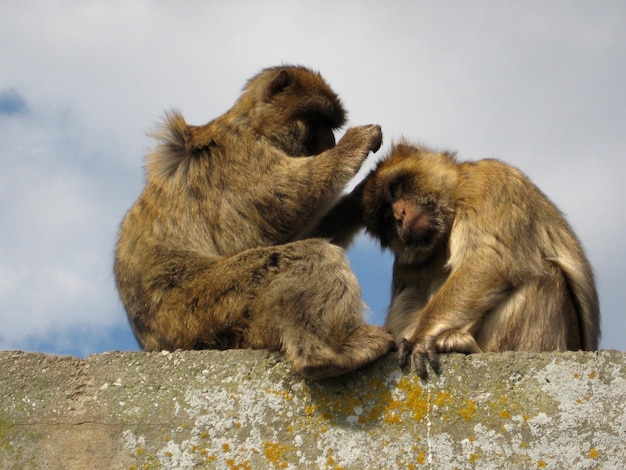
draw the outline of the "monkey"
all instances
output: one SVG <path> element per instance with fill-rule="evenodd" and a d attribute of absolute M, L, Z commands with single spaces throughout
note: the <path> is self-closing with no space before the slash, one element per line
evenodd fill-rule
<path fill-rule="evenodd" d="M 204 125 L 189 125 L 178 111 L 167 112 L 163 123 L 153 134 L 158 143 L 146 158 L 145 188 L 121 222 L 115 250 L 114 269 L 117 289 L 138 343 L 145 351 L 187 349 L 268 349 L 282 352 L 294 371 L 309 379 L 317 380 L 348 373 L 386 354 L 396 345 L 389 331 L 365 321 L 360 287 L 344 252 L 357 230 L 352 225 L 356 216 L 349 212 L 354 203 L 339 199 L 346 184 L 356 173 L 367 156 L 381 147 L 382 133 L 379 125 L 352 126 L 337 143 L 333 132 L 345 124 L 346 114 L 340 99 L 317 71 L 296 64 L 265 68 L 249 80 L 231 109 Z"/>
<path fill-rule="evenodd" d="M 597 350 L 600 333 L 599 303 L 591 266 L 578 239 L 560 211 L 520 170 L 495 159 L 458 162 L 455 153 L 434 151 L 423 145 L 413 145 L 404 140 L 393 146 L 388 156 L 382 159 L 365 181 L 362 198 L 364 223 L 368 233 L 379 240 L 382 248 L 393 252 L 392 295 L 385 323 L 396 339 L 399 365 L 406 366 L 410 356 L 419 376 L 426 380 L 429 366 L 437 373 L 441 372 L 438 353 L 452 352 L 471 353 L 512 351 Z"/>

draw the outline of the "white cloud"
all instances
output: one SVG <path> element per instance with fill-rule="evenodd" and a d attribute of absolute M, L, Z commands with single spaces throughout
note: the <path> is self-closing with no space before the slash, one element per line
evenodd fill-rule
<path fill-rule="evenodd" d="M 603 346 L 626 349 L 623 284 L 626 274 L 622 236 L 626 231 L 621 202 L 625 199 L 626 99 L 623 85 L 626 81 L 624 15 L 624 2 L 525 2 L 515 4 L 487 1 L 451 5 L 438 2 L 343 2 L 326 5 L 315 2 L 107 2 L 60 0 L 53 2 L 4 2 L 0 19 L 0 44 L 3 54 L 0 76 L 0 223 L 3 243 L 0 247 L 0 348 L 20 348 L 84 354 L 110 348 L 136 348 L 114 289 L 111 267 L 114 241 L 119 222 L 142 187 L 142 156 L 151 143 L 145 135 L 167 107 L 179 107 L 191 123 L 204 123 L 229 109 L 247 78 L 262 67 L 283 62 L 298 62 L 319 69 L 341 96 L 350 112 L 350 124 L 380 123 L 385 135 L 384 153 L 394 138 L 406 137 L 458 151 L 460 158 L 498 157 L 521 168 L 561 207 L 583 240 L 598 275 L 604 318 Z M 349 253 L 376 322 L 380 322 L 388 301 L 390 258 L 364 238 Z"/>

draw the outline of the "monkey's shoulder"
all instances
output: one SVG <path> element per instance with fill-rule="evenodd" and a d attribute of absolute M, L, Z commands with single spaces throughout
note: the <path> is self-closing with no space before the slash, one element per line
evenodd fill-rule
<path fill-rule="evenodd" d="M 493 158 L 487 158 L 478 160 L 461 162 L 458 164 L 461 175 L 472 179 L 481 183 L 484 179 L 496 184 L 500 183 L 504 184 L 513 181 L 528 180 L 528 177 L 518 168 L 501 160 Z"/>
<path fill-rule="evenodd" d="M 471 201 L 472 205 L 481 204 L 495 204 L 499 206 L 505 203 L 514 202 L 525 199 L 529 193 L 535 194 L 542 198 L 545 198 L 527 176 L 518 168 L 497 159 L 484 159 L 480 160 L 463 162 L 459 164 L 459 183 L 457 189 L 457 199 Z"/>

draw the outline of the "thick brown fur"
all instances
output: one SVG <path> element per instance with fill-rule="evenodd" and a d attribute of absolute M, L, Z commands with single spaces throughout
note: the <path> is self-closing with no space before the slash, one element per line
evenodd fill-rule
<path fill-rule="evenodd" d="M 365 223 L 368 231 L 395 254 L 392 285 L 392 299 L 385 325 L 396 337 L 400 363 L 404 365 L 410 353 L 419 375 L 426 378 L 428 361 L 438 371 L 438 352 L 462 352 L 466 353 L 510 351 L 597 350 L 599 335 L 599 304 L 591 267 L 576 236 L 560 212 L 536 186 L 518 170 L 497 160 L 457 162 L 454 155 L 402 143 L 393 148 L 390 155 L 380 163 L 365 183 L 363 199 Z"/>
<path fill-rule="evenodd" d="M 392 335 L 378 327 L 364 323 L 359 285 L 348 264 L 343 249 L 358 229 L 351 220 L 359 217 L 348 197 L 336 204 L 339 195 L 370 152 L 378 150 L 382 137 L 380 127 L 372 125 L 350 128 L 335 146 L 333 130 L 344 124 L 346 114 L 338 98 L 318 73 L 297 65 L 267 68 L 250 80 L 232 110 L 203 126 L 189 126 L 177 112 L 169 113 L 155 136 L 160 143 L 147 158 L 146 188 L 123 220 L 116 249 L 115 271 L 118 290 L 138 342 L 146 350 L 260 348 L 283 351 L 295 370 L 307 377 L 317 379 L 346 373 L 378 358 L 394 346 Z"/>

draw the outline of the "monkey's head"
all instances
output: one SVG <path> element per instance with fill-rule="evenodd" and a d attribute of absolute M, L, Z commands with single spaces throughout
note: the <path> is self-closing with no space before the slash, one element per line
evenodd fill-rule
<path fill-rule="evenodd" d="M 382 247 L 391 249 L 401 262 L 416 263 L 427 261 L 432 254 L 447 241 L 453 223 L 455 211 L 455 199 L 454 194 L 458 178 L 454 154 L 434 152 L 423 147 L 416 147 L 404 144 L 395 145 L 388 157 L 381 161 L 365 182 L 363 193 L 364 220 L 368 232 L 380 240 Z"/>
<path fill-rule="evenodd" d="M 307 156 L 316 155 L 335 146 L 335 139 L 333 131 L 341 127 L 346 121 L 346 113 L 338 97 L 319 74 L 301 66 L 280 66 L 265 69 L 251 79 L 245 87 L 243 95 L 235 106 L 235 115 L 242 113 L 246 118 L 254 133 L 269 140 L 272 144 L 291 156 Z"/>

